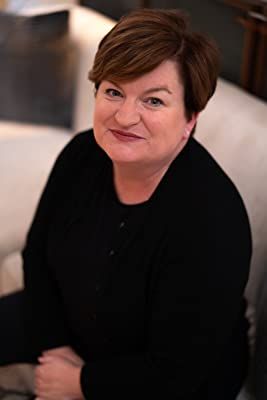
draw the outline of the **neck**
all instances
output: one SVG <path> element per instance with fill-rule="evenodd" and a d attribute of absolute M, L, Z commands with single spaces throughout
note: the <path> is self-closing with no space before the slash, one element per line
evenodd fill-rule
<path fill-rule="evenodd" d="M 148 200 L 152 195 L 155 190 L 168 169 L 169 165 L 159 168 L 152 169 L 146 170 L 145 168 L 135 167 L 131 167 L 114 163 L 113 165 L 114 177 L 114 182 L 117 194 L 120 200 L 125 204 L 136 204 L 144 202 Z"/>
<path fill-rule="evenodd" d="M 138 204 L 147 201 L 153 194 L 175 157 L 179 154 L 186 144 L 188 139 L 182 140 L 179 144 L 174 156 L 167 160 L 163 160 L 161 164 L 147 165 L 136 163 L 137 164 L 119 163 L 113 162 L 113 167 L 114 183 L 117 194 L 120 201 L 126 204 Z"/>

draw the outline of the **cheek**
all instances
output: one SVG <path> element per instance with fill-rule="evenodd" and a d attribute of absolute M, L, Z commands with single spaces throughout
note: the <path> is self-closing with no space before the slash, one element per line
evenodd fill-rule
<path fill-rule="evenodd" d="M 152 136 L 161 140 L 168 142 L 170 138 L 174 136 L 179 137 L 179 133 L 181 130 L 181 122 L 179 119 L 178 113 L 168 112 L 165 111 L 161 113 L 158 112 L 154 115 L 150 115 L 149 118 L 146 118 L 146 125 L 150 132 Z"/>
<path fill-rule="evenodd" d="M 178 140 L 183 136 L 187 123 L 187 122 L 183 113 L 181 112 L 177 112 L 175 113 L 171 113 L 168 120 L 166 128 L 168 128 L 170 132 L 170 134 L 174 139 Z"/>
<path fill-rule="evenodd" d="M 95 105 L 94 114 L 94 124 L 102 124 L 111 119 L 114 115 L 116 110 L 114 105 L 106 102 L 100 101 L 96 101 Z"/>
<path fill-rule="evenodd" d="M 94 114 L 94 125 L 98 125 L 102 123 L 105 119 L 105 113 L 106 115 L 105 108 L 100 105 L 96 103 L 95 105 Z"/>
<path fill-rule="evenodd" d="M 157 142 L 161 149 L 165 148 L 165 150 L 176 147 L 181 140 L 186 126 L 186 122 L 183 116 L 177 112 L 173 112 L 167 113 L 165 112 L 155 118 L 150 118 L 147 123 L 154 143 Z"/>
<path fill-rule="evenodd" d="M 93 129 L 95 138 L 98 144 L 100 144 L 102 140 L 104 128 L 103 125 L 104 118 L 102 108 L 96 105 L 95 106 L 93 118 Z"/>
<path fill-rule="evenodd" d="M 164 115 L 162 116 L 161 117 L 160 113 L 154 113 L 154 115 L 150 113 L 147 115 L 143 116 L 143 122 L 146 127 L 149 131 L 152 137 L 156 137 L 162 134 L 165 130 L 166 125 Z"/>

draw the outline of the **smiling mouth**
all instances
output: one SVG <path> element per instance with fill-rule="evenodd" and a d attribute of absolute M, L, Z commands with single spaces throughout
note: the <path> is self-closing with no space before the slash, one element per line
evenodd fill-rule
<path fill-rule="evenodd" d="M 112 129 L 110 129 L 111 133 L 115 136 L 123 139 L 136 140 L 138 140 L 143 139 L 143 138 L 139 136 L 132 133 L 118 130 Z"/>

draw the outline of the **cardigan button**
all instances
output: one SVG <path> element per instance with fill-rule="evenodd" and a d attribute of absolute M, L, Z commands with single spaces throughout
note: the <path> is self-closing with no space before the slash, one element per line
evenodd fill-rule
<path fill-rule="evenodd" d="M 109 256 L 114 256 L 115 252 L 113 249 L 111 251 L 110 249 Z"/>
<path fill-rule="evenodd" d="M 122 221 L 119 226 L 120 230 L 121 229 L 125 226 L 125 222 L 123 221 Z"/>

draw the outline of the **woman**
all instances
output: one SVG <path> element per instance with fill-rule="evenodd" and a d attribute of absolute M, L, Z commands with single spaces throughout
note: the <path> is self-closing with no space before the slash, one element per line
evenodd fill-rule
<path fill-rule="evenodd" d="M 30 231 L 24 253 L 25 298 L 28 360 L 38 359 L 35 376 L 35 392 L 40 400 L 82 399 L 127 399 L 234 400 L 243 382 L 247 363 L 247 327 L 243 292 L 247 281 L 251 252 L 251 240 L 248 219 L 243 203 L 234 185 L 205 149 L 192 138 L 198 115 L 214 92 L 218 71 L 218 56 L 216 48 L 208 39 L 191 31 L 182 13 L 174 10 L 137 10 L 122 19 L 101 42 L 89 77 L 95 84 L 96 91 L 94 129 L 76 136 L 61 153 L 54 167 L 42 197 Z"/>

